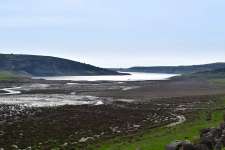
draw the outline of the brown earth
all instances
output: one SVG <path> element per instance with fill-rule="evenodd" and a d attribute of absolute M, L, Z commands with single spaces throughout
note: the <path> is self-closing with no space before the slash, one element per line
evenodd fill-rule
<path fill-rule="evenodd" d="M 0 83 L 0 88 L 26 85 L 28 87 L 34 84 L 47 84 L 50 86 L 46 88 L 35 87 L 28 90 L 25 88 L 22 89 L 22 95 L 34 94 L 38 96 L 40 94 L 61 94 L 67 95 L 73 93 L 80 95 L 88 95 L 97 96 L 103 98 L 104 105 L 93 106 L 89 105 L 75 106 L 65 106 L 36 108 L 32 108 L 15 105 L 0 105 L 0 148 L 8 149 L 25 148 L 29 147 L 43 149 L 49 149 L 61 145 L 61 149 L 68 147 L 71 149 L 86 149 L 88 143 L 98 143 L 98 141 L 112 138 L 116 136 L 125 136 L 156 127 L 167 125 L 178 120 L 177 116 L 184 115 L 187 119 L 191 119 L 196 111 L 212 107 L 220 95 L 225 95 L 225 88 L 214 85 L 204 80 L 183 79 L 181 80 L 159 81 L 121 82 L 74 82 L 77 84 L 71 84 L 72 81 L 55 81 L 33 80 L 18 82 Z"/>

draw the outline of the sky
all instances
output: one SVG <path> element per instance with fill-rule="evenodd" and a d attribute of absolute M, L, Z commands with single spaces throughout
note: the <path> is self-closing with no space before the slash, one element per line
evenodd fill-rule
<path fill-rule="evenodd" d="M 225 62 L 225 0 L 5 0 L 0 2 L 0 53 L 29 54 L 54 56 L 66 58 L 95 65 L 102 67 L 115 67 L 148 66 L 204 64 L 214 62 Z"/>

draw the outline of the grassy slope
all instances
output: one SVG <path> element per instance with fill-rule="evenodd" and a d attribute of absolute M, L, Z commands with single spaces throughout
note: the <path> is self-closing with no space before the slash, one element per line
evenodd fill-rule
<path fill-rule="evenodd" d="M 0 80 L 12 80 L 17 78 L 18 77 L 14 74 L 9 72 L 4 71 L 0 71 Z"/>
<path fill-rule="evenodd" d="M 159 73 L 168 73 L 183 74 L 199 72 L 201 72 L 215 70 L 223 68 L 225 68 L 225 63 L 214 63 L 210 64 L 197 65 L 187 66 L 164 66 L 148 67 L 144 67 L 138 66 L 140 67 L 134 67 L 123 70 L 122 68 L 122 71 L 129 71 L 142 72 Z"/>
<path fill-rule="evenodd" d="M 48 56 L 32 55 L 28 55 L 6 54 L 0 54 L 0 70 L 11 71 L 17 72 L 17 73 L 25 75 L 40 76 L 63 76 L 84 75 L 121 75 L 121 74 L 115 71 L 110 70 L 93 66 L 88 64 L 82 63 L 76 61 L 60 58 Z"/>
<path fill-rule="evenodd" d="M 198 113 L 197 118 L 197 119 L 185 122 L 185 123 L 172 128 L 167 128 L 163 127 L 144 132 L 143 134 L 135 135 L 132 139 L 127 137 L 121 138 L 116 138 L 112 140 L 108 141 L 102 143 L 100 147 L 92 147 L 91 145 L 90 149 L 103 150 L 135 150 L 139 148 L 141 149 L 139 150 L 163 150 L 165 147 L 165 145 L 175 140 L 185 140 L 185 139 L 193 141 L 193 140 L 198 138 L 199 134 L 199 131 L 204 128 L 218 126 L 221 121 L 222 121 L 223 115 L 225 111 L 223 110 L 218 110 L 213 112 L 211 121 L 206 121 L 206 112 L 203 111 Z M 215 106 L 225 106 L 225 97 L 220 98 Z"/>
<path fill-rule="evenodd" d="M 225 71 L 224 69 L 222 70 L 220 72 L 220 70 L 212 72 L 201 73 L 194 75 L 194 77 L 203 78 L 207 80 L 211 83 L 215 85 L 224 86 L 225 86 Z"/>
<path fill-rule="evenodd" d="M 213 84 L 220 85 L 221 86 L 225 86 L 225 78 L 222 78 L 218 79 L 209 79 L 209 81 Z"/>

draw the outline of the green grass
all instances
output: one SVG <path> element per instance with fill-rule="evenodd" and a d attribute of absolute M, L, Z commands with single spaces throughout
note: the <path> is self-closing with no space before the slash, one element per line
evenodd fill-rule
<path fill-rule="evenodd" d="M 201 80 L 203 79 L 214 82 L 214 81 L 218 83 L 218 82 L 220 83 L 222 83 L 220 82 L 225 83 L 225 73 L 223 72 L 203 72 L 198 73 L 194 73 L 182 74 L 182 76 L 172 77 L 176 79 L 177 78 L 184 78 L 201 79 Z"/>
<path fill-rule="evenodd" d="M 212 83 L 218 85 L 225 85 L 225 78 L 221 78 L 219 79 L 214 79 L 208 80 Z"/>
<path fill-rule="evenodd" d="M 12 80 L 17 78 L 17 76 L 9 72 L 4 71 L 0 71 L 0 80 Z"/>
<path fill-rule="evenodd" d="M 163 127 L 154 129 L 150 131 L 145 131 L 144 133 L 135 135 L 135 136 L 128 138 L 129 137 L 116 138 L 112 140 L 98 144 L 102 146 L 94 147 L 90 146 L 90 149 L 103 150 L 134 150 L 138 149 L 143 150 L 164 150 L 166 145 L 176 140 L 187 140 L 194 141 L 199 138 L 199 131 L 204 128 L 210 127 L 214 127 L 218 126 L 221 121 L 222 123 L 223 116 L 225 112 L 224 110 L 217 110 L 212 112 L 212 118 L 210 121 L 206 121 L 206 117 L 207 113 L 203 111 L 196 114 L 197 118 L 191 121 L 190 120 L 181 125 L 175 126 L 177 127 L 169 128 Z M 225 98 L 224 98 L 218 103 L 214 105 L 216 106 L 224 106 L 225 102 Z"/>

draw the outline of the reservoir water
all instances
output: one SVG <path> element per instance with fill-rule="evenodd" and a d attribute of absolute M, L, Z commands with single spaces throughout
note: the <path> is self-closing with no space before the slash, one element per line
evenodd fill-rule
<path fill-rule="evenodd" d="M 33 77 L 36 79 L 56 80 L 64 80 L 81 81 L 137 81 L 154 80 L 166 80 L 172 77 L 177 76 L 177 74 L 171 74 L 153 73 L 149 73 L 131 72 L 124 72 L 127 73 L 131 74 L 129 75 L 110 75 L 92 76 L 64 76 L 46 77 Z"/>

